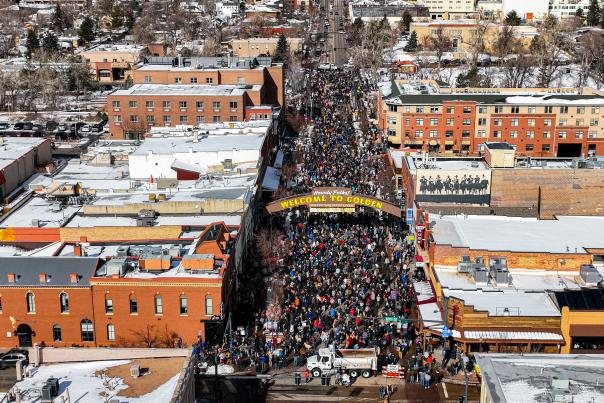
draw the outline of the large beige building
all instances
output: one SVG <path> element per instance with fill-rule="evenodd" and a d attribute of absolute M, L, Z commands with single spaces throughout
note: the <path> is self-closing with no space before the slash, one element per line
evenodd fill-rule
<path fill-rule="evenodd" d="M 83 59 L 87 60 L 91 67 L 91 70 L 99 82 L 108 83 L 123 82 L 133 67 L 147 51 L 146 47 L 139 45 L 98 45 L 79 53 Z"/>
<path fill-rule="evenodd" d="M 257 57 L 263 55 L 267 55 L 271 56 L 275 54 L 279 38 L 275 37 L 269 38 L 259 38 L 237 39 L 233 39 L 231 42 L 231 47 L 234 57 Z M 303 38 L 287 38 L 289 49 L 292 54 L 302 50 Z"/>
<path fill-rule="evenodd" d="M 429 8 L 431 19 L 445 19 L 466 18 L 472 16 L 475 11 L 475 0 L 419 0 L 416 2 Z"/>

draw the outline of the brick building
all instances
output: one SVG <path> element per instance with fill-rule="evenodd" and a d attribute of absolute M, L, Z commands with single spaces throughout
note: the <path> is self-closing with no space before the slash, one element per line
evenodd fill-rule
<path fill-rule="evenodd" d="M 510 89 L 450 88 L 433 81 L 413 82 L 401 80 L 382 85 L 380 106 L 378 110 L 378 124 L 393 145 L 444 155 L 474 155 L 478 153 L 483 143 L 491 141 L 506 141 L 515 147 L 518 155 L 536 157 L 584 157 L 604 154 L 604 98 L 600 92 L 589 88 L 575 89 Z"/>
<path fill-rule="evenodd" d="M 62 244 L 52 257 L 0 257 L 0 328 L 0 347 L 26 346 L 37 343 L 55 346 L 160 346 L 172 347 L 181 341 L 188 345 L 199 338 L 212 338 L 227 308 L 223 306 L 234 286 L 234 272 L 229 256 L 234 240 L 222 222 L 209 225 L 194 239 L 178 239 L 160 242 L 93 243 L 84 238 L 79 242 Z"/>

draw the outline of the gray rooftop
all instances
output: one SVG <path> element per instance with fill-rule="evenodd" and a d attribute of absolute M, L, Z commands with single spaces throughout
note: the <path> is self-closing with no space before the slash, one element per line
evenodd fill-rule
<path fill-rule="evenodd" d="M 110 95 L 119 96 L 128 96 L 132 95 L 141 96 L 179 96 L 188 95 L 211 96 L 242 96 L 246 90 L 259 91 L 262 87 L 259 85 L 172 85 L 150 84 L 136 84 L 127 89 L 116 90 Z"/>
<path fill-rule="evenodd" d="M 68 286 L 89 286 L 88 279 L 93 276 L 98 264 L 98 258 L 80 257 L 54 257 L 0 257 L 0 286 L 8 287 L 34 286 L 39 287 Z M 77 284 L 71 283 L 70 273 L 78 273 L 79 279 Z M 9 283 L 8 278 L 8 273 L 14 273 L 16 276 L 16 283 Z M 40 283 L 39 274 L 45 272 L 47 280 L 45 283 Z"/>

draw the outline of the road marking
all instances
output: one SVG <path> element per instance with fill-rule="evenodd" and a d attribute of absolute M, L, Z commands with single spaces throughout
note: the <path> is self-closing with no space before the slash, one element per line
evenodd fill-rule
<path fill-rule="evenodd" d="M 442 382 L 444 383 L 440 383 L 442 384 L 445 397 L 445 398 L 449 399 L 447 398 L 449 397 L 446 385 L 446 383 Z"/>

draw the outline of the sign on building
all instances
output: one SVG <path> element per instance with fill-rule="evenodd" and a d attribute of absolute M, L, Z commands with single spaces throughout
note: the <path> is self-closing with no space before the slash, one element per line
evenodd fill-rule
<path fill-rule="evenodd" d="M 488 205 L 490 201 L 491 170 L 486 169 L 458 170 L 427 169 L 418 169 L 416 182 L 415 197 L 417 201 L 422 202 L 444 203 L 467 204 Z"/>

